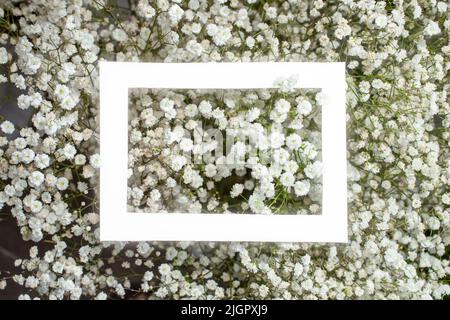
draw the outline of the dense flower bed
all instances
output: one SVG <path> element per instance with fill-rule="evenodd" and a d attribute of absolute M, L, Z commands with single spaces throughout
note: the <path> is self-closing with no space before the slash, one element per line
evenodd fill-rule
<path fill-rule="evenodd" d="M 450 20 L 448 4 L 443 1 L 416 0 L 268 1 L 247 0 L 131 1 L 131 7 L 120 7 L 107 0 L 9 0 L 0 4 L 0 86 L 13 85 L 22 91 L 17 99 L 17 108 L 35 110 L 30 125 L 20 129 L 6 119 L 1 120 L 0 155 L 0 205 L 3 214 L 13 215 L 24 241 L 35 241 L 28 257 L 15 261 L 22 271 L 12 276 L 5 272 L 0 275 L 0 290 L 12 280 L 24 287 L 22 298 L 63 299 L 125 297 L 135 294 L 150 298 L 225 298 L 378 299 L 441 298 L 450 292 L 448 249 L 449 242 L 450 168 L 449 142 L 450 110 L 448 101 L 449 39 Z M 349 243 L 340 245 L 326 244 L 288 244 L 280 245 L 235 243 L 227 244 L 173 243 L 101 243 L 98 239 L 98 117 L 98 60 L 115 61 L 156 61 L 175 62 L 208 61 L 344 61 L 347 65 L 347 93 L 349 166 Z M 166 119 L 181 123 L 182 115 L 168 97 L 160 106 Z M 265 102 L 262 97 L 254 97 L 262 108 L 278 108 L 279 113 L 268 117 L 275 122 L 282 118 L 287 107 Z M 284 181 L 274 195 L 297 181 Z M 209 107 L 195 102 L 203 115 L 208 114 Z M 159 198 L 149 183 L 150 200 Z M 197 182 L 188 179 L 191 188 L 198 193 Z M 131 134 L 130 144 L 137 143 L 137 131 Z M 159 174 L 170 177 L 171 171 L 161 168 Z M 242 186 L 233 187 L 232 193 L 237 196 Z M 214 176 L 212 166 L 203 170 Z M 283 148 L 290 148 L 288 141 L 282 141 Z M 175 169 L 187 170 L 176 162 Z M 161 133 L 168 134 L 168 128 L 161 128 Z M 265 197 L 274 199 L 270 191 Z M 143 124 L 151 115 L 144 115 Z M 143 125 L 138 121 L 130 127 Z M 232 112 L 225 106 L 224 113 Z M 260 201 L 254 207 L 262 208 Z"/>
<path fill-rule="evenodd" d="M 133 173 L 129 184 L 129 211 L 158 212 L 187 212 L 279 214 L 319 213 L 321 198 L 321 135 L 320 131 L 321 109 L 317 102 L 323 98 L 320 90 L 302 90 L 304 94 L 297 92 L 286 92 L 287 88 L 275 90 L 214 90 L 210 92 L 204 90 L 174 91 L 155 91 L 140 89 L 131 90 L 133 98 L 130 102 L 129 170 Z"/>

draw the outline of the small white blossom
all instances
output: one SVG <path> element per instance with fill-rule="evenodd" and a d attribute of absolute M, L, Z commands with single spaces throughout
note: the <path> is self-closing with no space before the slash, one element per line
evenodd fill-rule
<path fill-rule="evenodd" d="M 13 123 L 7 120 L 4 120 L 0 126 L 0 127 L 3 133 L 7 134 L 11 134 L 13 133 L 15 128 Z"/>

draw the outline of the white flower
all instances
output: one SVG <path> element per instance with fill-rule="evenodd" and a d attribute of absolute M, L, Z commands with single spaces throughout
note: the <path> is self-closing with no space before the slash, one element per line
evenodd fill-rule
<path fill-rule="evenodd" d="M 141 188 L 135 187 L 131 189 L 130 194 L 133 199 L 137 199 L 138 200 L 142 199 L 144 194 L 143 190 L 139 189 Z"/>
<path fill-rule="evenodd" d="M 429 21 L 427 25 L 424 30 L 425 35 L 429 36 L 433 36 L 438 34 L 441 33 L 441 30 L 438 23 L 434 21 Z"/>
<path fill-rule="evenodd" d="M 211 117 L 212 107 L 211 103 L 208 101 L 201 101 L 198 107 L 198 109 L 200 112 L 204 117 L 209 118 Z"/>
<path fill-rule="evenodd" d="M 437 5 L 438 10 L 441 14 L 442 13 L 446 12 L 448 8 L 448 4 L 444 2 L 440 1 L 439 1 Z"/>
<path fill-rule="evenodd" d="M 254 46 L 256 42 L 254 38 L 252 37 L 247 37 L 246 40 L 246 44 L 248 47 L 248 48 L 252 49 Z"/>
<path fill-rule="evenodd" d="M 161 264 L 158 268 L 159 273 L 163 276 L 167 276 L 170 275 L 171 269 L 171 268 L 168 264 L 164 263 L 165 264 Z"/>
<path fill-rule="evenodd" d="M 182 138 L 179 144 L 180 149 L 185 152 L 188 152 L 192 150 L 193 146 L 193 141 L 191 139 L 187 138 Z"/>
<path fill-rule="evenodd" d="M 289 135 L 286 139 L 286 145 L 289 149 L 293 150 L 297 150 L 301 145 L 302 144 L 302 140 L 300 136 L 299 135 L 294 133 L 294 134 Z"/>
<path fill-rule="evenodd" d="M 311 112 L 312 108 L 312 107 L 311 103 L 307 100 L 303 99 L 297 105 L 297 112 L 302 115 L 307 115 Z"/>
<path fill-rule="evenodd" d="M 95 300 L 107 300 L 108 297 L 106 293 L 102 292 L 99 292 L 95 298 Z"/>
<path fill-rule="evenodd" d="M 141 16 L 146 19 L 150 19 L 154 17 L 156 13 L 155 9 L 151 6 L 149 5 L 147 0 L 139 0 L 138 4 L 137 5 L 137 13 Z"/>
<path fill-rule="evenodd" d="M 227 27 L 217 27 L 217 29 L 214 33 L 212 37 L 213 37 L 213 40 L 216 45 L 221 46 L 225 45 L 231 38 L 232 37 L 230 29 Z"/>
<path fill-rule="evenodd" d="M 256 194 L 252 194 L 249 198 L 249 200 L 248 202 L 251 209 L 254 213 L 259 214 L 263 213 L 265 211 L 266 207 L 264 203 L 263 199 L 260 195 Z"/>
<path fill-rule="evenodd" d="M 334 33 L 335 37 L 339 40 L 341 40 L 345 37 L 351 34 L 351 30 L 350 26 L 345 23 L 340 23 L 342 24 L 339 24 Z"/>
<path fill-rule="evenodd" d="M 152 280 L 154 276 L 153 272 L 149 271 L 146 271 L 144 274 L 143 279 L 146 281 L 150 281 Z"/>
<path fill-rule="evenodd" d="M 288 188 L 292 187 L 294 185 L 295 179 L 291 172 L 286 172 L 282 174 L 280 178 L 280 181 L 282 185 Z"/>
<path fill-rule="evenodd" d="M 191 118 L 194 118 L 198 113 L 198 109 L 196 105 L 194 104 L 190 104 L 186 106 L 184 110 L 186 115 Z"/>
<path fill-rule="evenodd" d="M 94 169 L 95 167 L 96 169 L 100 167 L 100 155 L 98 154 L 93 154 L 90 158 L 90 163 Z"/>
<path fill-rule="evenodd" d="M 294 74 L 287 77 L 281 77 L 277 78 L 274 82 L 274 86 L 279 88 L 281 92 L 288 93 L 290 93 L 294 91 L 296 87 L 296 85 L 298 81 L 299 76 L 298 74 Z"/>
<path fill-rule="evenodd" d="M 57 84 L 59 85 L 56 85 L 54 93 L 56 97 L 59 101 L 61 101 L 65 98 L 69 96 L 70 92 L 69 88 L 65 85 Z"/>
<path fill-rule="evenodd" d="M 275 109 L 273 110 L 272 110 L 269 116 L 270 119 L 275 122 L 279 124 L 283 123 L 287 118 L 287 114 L 285 113 L 280 113 Z"/>
<path fill-rule="evenodd" d="M 307 165 L 305 169 L 305 173 L 309 178 L 313 179 L 321 176 L 322 172 L 322 163 L 318 161 L 315 162 Z"/>
<path fill-rule="evenodd" d="M 150 192 L 150 197 L 153 201 L 157 201 L 160 200 L 161 196 L 161 192 L 160 194 L 159 190 L 155 189 Z"/>
<path fill-rule="evenodd" d="M 0 127 L 3 133 L 7 134 L 11 134 L 13 133 L 15 128 L 13 123 L 7 120 L 3 121 Z"/>
<path fill-rule="evenodd" d="M 199 56 L 201 55 L 203 51 L 203 47 L 201 44 L 194 40 L 191 40 L 187 42 L 186 46 L 186 50 L 193 54 L 195 56 Z"/>
<path fill-rule="evenodd" d="M 174 107 L 174 101 L 171 100 L 167 98 L 165 98 L 160 101 L 160 106 L 161 110 L 167 113 L 168 112 L 172 111 Z"/>
<path fill-rule="evenodd" d="M 37 200 L 33 200 L 31 203 L 30 208 L 33 213 L 37 213 L 41 211 L 43 206 L 41 202 Z"/>
<path fill-rule="evenodd" d="M 285 138 L 284 134 L 280 132 L 276 131 L 273 131 L 269 136 L 269 140 L 272 148 L 275 149 L 279 148 L 284 144 Z"/>
<path fill-rule="evenodd" d="M 56 182 L 56 186 L 58 190 L 63 191 L 67 189 L 68 185 L 68 179 L 64 177 L 59 177 Z"/>
<path fill-rule="evenodd" d="M 25 287 L 33 289 L 37 287 L 39 284 L 39 279 L 33 276 L 28 276 L 26 280 Z"/>
<path fill-rule="evenodd" d="M 81 154 L 77 154 L 74 158 L 74 163 L 77 165 L 84 165 L 86 162 L 86 156 L 85 156 Z"/>
<path fill-rule="evenodd" d="M 29 108 L 29 107 L 31 104 L 31 97 L 27 95 L 20 95 L 17 99 L 17 104 L 19 108 L 24 110 Z"/>
<path fill-rule="evenodd" d="M 244 184 L 245 189 L 248 190 L 253 190 L 254 188 L 254 182 L 251 180 L 246 180 Z"/>
<path fill-rule="evenodd" d="M 442 198 L 442 202 L 447 205 L 450 205 L 450 193 L 447 193 L 443 195 Z"/>
<path fill-rule="evenodd" d="M 258 292 L 259 290 L 259 295 L 263 298 L 264 298 L 268 295 L 269 291 L 269 288 L 265 285 L 261 285 L 260 287 L 259 285 Z"/>
<path fill-rule="evenodd" d="M 387 265 L 392 267 L 396 269 L 400 268 L 401 264 L 404 263 L 403 258 L 395 249 L 391 248 L 389 248 L 386 252 L 384 256 L 385 260 Z"/>
<path fill-rule="evenodd" d="M 270 119 L 276 122 L 276 123 L 280 123 L 284 122 L 287 118 L 287 113 L 289 112 L 290 108 L 290 104 L 287 100 L 283 99 L 280 99 L 275 102 L 275 108 L 271 111 L 270 115 Z"/>
<path fill-rule="evenodd" d="M 288 172 L 292 174 L 295 174 L 299 167 L 296 161 L 290 160 L 291 161 L 287 161 L 284 165 L 284 169 L 287 173 Z"/>
<path fill-rule="evenodd" d="M 174 142 L 178 142 L 181 141 L 185 133 L 183 127 L 179 126 L 177 126 L 171 131 L 166 132 L 167 138 L 167 142 L 170 144 Z"/>
<path fill-rule="evenodd" d="M 295 182 L 294 187 L 294 191 L 296 195 L 300 197 L 303 196 L 307 195 L 309 192 L 310 187 L 310 183 L 306 180 L 301 180 L 303 181 L 299 181 Z"/>
<path fill-rule="evenodd" d="M 35 186 L 33 187 L 38 187 L 44 182 L 45 178 L 44 174 L 43 173 L 38 171 L 35 171 L 31 173 L 31 174 L 28 178 L 29 181 L 31 185 Z"/>
<path fill-rule="evenodd" d="M 240 184 L 234 184 L 230 192 L 230 196 L 233 198 L 239 197 L 238 196 L 242 193 L 244 189 L 244 185 Z"/>
<path fill-rule="evenodd" d="M 46 154 L 39 154 L 35 156 L 34 161 L 37 168 L 42 169 L 43 169 L 49 166 L 50 162 L 50 159 L 48 155 Z"/>
<path fill-rule="evenodd" d="M 66 110 L 71 110 L 75 107 L 78 102 L 78 101 L 71 96 L 67 96 L 63 98 L 61 102 L 61 107 Z"/>
<path fill-rule="evenodd" d="M 126 33 L 123 29 L 117 28 L 112 32 L 112 38 L 117 41 L 119 42 L 123 42 L 127 40 L 128 37 Z"/>
<path fill-rule="evenodd" d="M 246 119 L 248 122 L 252 122 L 256 120 L 260 115 L 261 114 L 261 110 L 257 108 L 253 108 L 249 110 L 246 115 Z"/>
<path fill-rule="evenodd" d="M 205 174 L 206 176 L 212 178 L 210 177 L 214 177 L 217 173 L 217 170 L 215 165 L 213 164 L 207 164 L 205 167 Z"/>
<path fill-rule="evenodd" d="M 379 28 L 383 28 L 387 26 L 388 20 L 386 16 L 384 15 L 378 15 L 375 19 L 375 25 Z"/>
<path fill-rule="evenodd" d="M 168 14 L 171 21 L 175 24 L 179 22 L 183 16 L 184 12 L 179 5 L 175 4 L 173 5 L 172 5 L 168 11 Z"/>
<path fill-rule="evenodd" d="M 289 102 L 283 98 L 278 100 L 275 103 L 275 110 L 279 113 L 285 114 L 289 112 L 290 108 L 291 107 Z"/>
<path fill-rule="evenodd" d="M 76 148 L 71 144 L 67 144 L 67 146 L 66 144 L 62 150 L 61 148 L 61 152 L 64 157 L 68 159 L 73 159 L 77 152 Z"/>
<path fill-rule="evenodd" d="M 187 162 L 186 158 L 182 156 L 173 156 L 170 163 L 170 167 L 175 171 L 180 171 L 182 168 Z"/>

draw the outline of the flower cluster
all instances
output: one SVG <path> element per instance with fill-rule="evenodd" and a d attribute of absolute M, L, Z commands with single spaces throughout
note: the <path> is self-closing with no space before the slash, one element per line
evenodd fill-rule
<path fill-rule="evenodd" d="M 132 90 L 130 122 L 129 171 L 134 172 L 130 178 L 129 189 L 130 211 L 159 212 L 250 212 L 258 214 L 319 212 L 321 195 L 320 128 L 320 106 L 312 108 L 321 98 L 321 93 L 309 92 L 304 95 L 265 91 L 214 90 L 208 93 L 203 90 L 180 92 L 166 90 L 153 92 L 143 89 Z"/>
<path fill-rule="evenodd" d="M 20 91 L 14 102 L 18 111 L 32 110 L 30 124 L 23 127 L 0 117 L 0 201 L 1 215 L 0 226 L 14 221 L 24 241 L 33 242 L 29 256 L 15 261 L 20 273 L 0 273 L 0 291 L 12 281 L 24 287 L 23 299 L 127 298 L 138 295 L 145 298 L 376 299 L 439 299 L 449 294 L 450 156 L 450 107 L 448 102 L 450 17 L 448 3 L 437 0 L 347 0 L 339 1 L 183 0 L 130 1 L 127 7 L 105 0 L 8 0 L 0 3 L 0 86 Z M 98 203 L 98 60 L 148 62 L 345 61 L 347 66 L 349 243 L 334 244 L 164 243 L 100 243 Z M 254 212 L 265 211 L 272 201 L 279 207 L 281 199 L 305 199 L 311 196 L 306 177 L 319 175 L 320 169 L 314 160 L 310 169 L 293 167 L 266 175 L 265 166 L 245 171 L 234 168 L 229 184 L 221 171 L 225 168 L 212 161 L 191 164 L 181 151 L 199 149 L 196 140 L 185 139 L 184 130 L 192 131 L 202 122 L 222 130 L 233 128 L 233 117 L 248 127 L 274 128 L 314 112 L 312 96 L 296 102 L 296 93 L 284 89 L 285 97 L 272 92 L 273 100 L 255 92 L 249 94 L 253 102 L 240 104 L 248 95 L 241 93 L 227 102 L 212 93 L 207 99 L 195 92 L 131 93 L 136 113 L 130 124 L 130 205 L 137 208 L 162 210 L 172 197 L 198 213 L 205 206 L 222 212 L 224 203 L 233 204 L 235 199 Z M 314 142 L 314 129 L 311 134 L 276 131 L 269 144 L 276 150 L 296 150 L 302 142 Z M 236 142 L 233 153 L 242 154 L 244 147 Z M 226 186 L 220 198 L 210 191 Z M 287 88 L 294 79 L 279 80 Z M 257 177 L 273 177 L 267 184 Z M 297 172 L 295 176 L 283 176 L 283 172 Z M 305 201 L 301 207 L 310 209 Z"/>

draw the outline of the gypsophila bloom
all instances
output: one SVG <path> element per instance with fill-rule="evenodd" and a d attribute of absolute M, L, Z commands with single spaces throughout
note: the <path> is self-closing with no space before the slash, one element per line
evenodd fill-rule
<path fill-rule="evenodd" d="M 3 133 L 8 134 L 10 134 L 14 132 L 15 128 L 13 123 L 7 120 L 6 120 L 1 123 L 0 127 Z"/>
<path fill-rule="evenodd" d="M 168 11 L 168 13 L 169 17 L 173 24 L 174 23 L 178 23 L 182 17 L 184 13 L 180 6 L 176 4 L 173 4 Z"/>
<path fill-rule="evenodd" d="M 375 18 L 375 25 L 379 28 L 383 28 L 387 26 L 388 20 L 386 16 L 384 15 L 380 15 Z"/>
<path fill-rule="evenodd" d="M 244 185 L 240 184 L 235 184 L 232 189 L 230 193 L 230 196 L 233 198 L 237 197 L 242 193 L 244 189 Z"/>
<path fill-rule="evenodd" d="M 430 21 L 424 30 L 425 35 L 432 36 L 439 34 L 441 31 L 439 24 L 434 21 Z"/>

